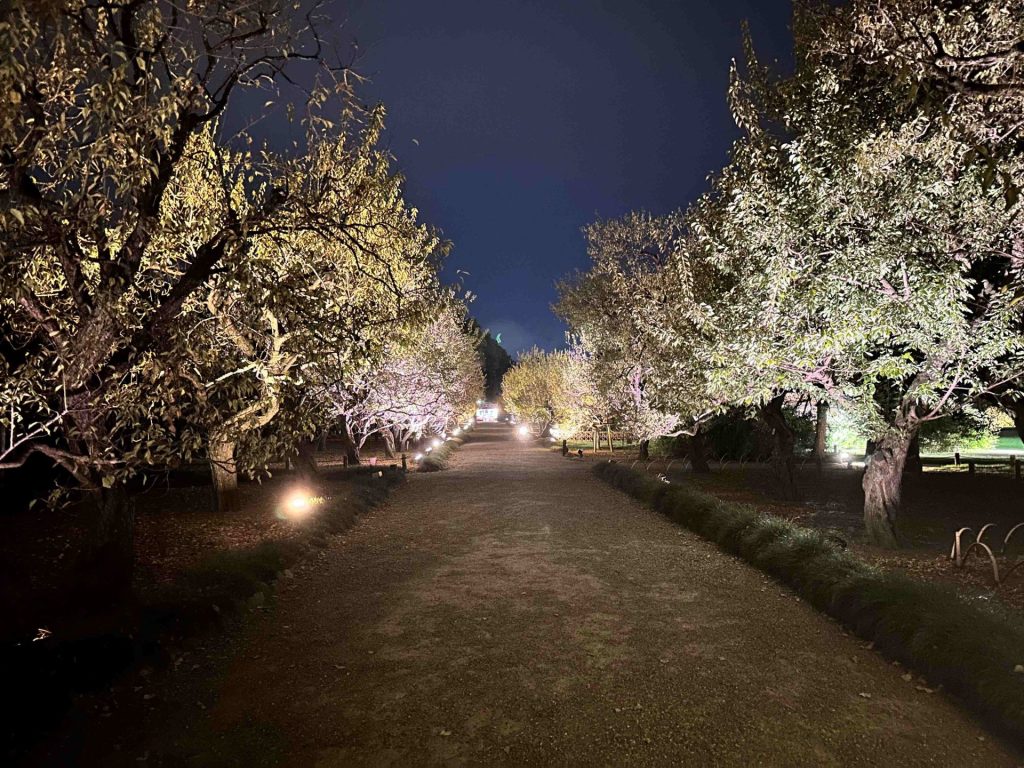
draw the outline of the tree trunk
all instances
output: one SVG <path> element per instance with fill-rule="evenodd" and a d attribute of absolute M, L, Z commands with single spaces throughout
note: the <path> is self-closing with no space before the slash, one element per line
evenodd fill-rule
<path fill-rule="evenodd" d="M 396 454 L 395 445 L 395 438 L 393 433 L 389 428 L 385 428 L 380 432 L 383 442 L 384 442 L 385 456 L 390 459 L 394 459 Z"/>
<path fill-rule="evenodd" d="M 877 545 L 888 548 L 895 548 L 899 546 L 897 522 L 901 503 L 902 477 L 909 446 L 916 432 L 893 431 L 874 442 L 874 452 L 870 455 L 862 483 L 865 497 L 864 506 L 865 527 L 870 540 Z"/>
<path fill-rule="evenodd" d="M 794 454 L 795 438 L 794 432 L 786 421 L 783 410 L 785 395 L 780 395 L 767 402 L 759 411 L 759 416 L 772 433 L 773 439 L 773 447 L 771 461 L 774 473 L 782 494 L 789 499 L 798 498 L 795 474 L 795 458 Z"/>
<path fill-rule="evenodd" d="M 1008 402 L 1004 401 L 1004 406 L 1009 413 L 1012 419 L 1020 440 L 1024 442 L 1024 399 L 1019 399 Z"/>
<path fill-rule="evenodd" d="M 96 522 L 91 534 L 93 538 L 83 555 L 82 570 L 88 583 L 88 590 L 92 590 L 108 599 L 112 593 L 119 594 L 131 589 L 134 564 L 134 526 L 135 508 L 134 501 L 122 485 L 93 493 Z"/>
<path fill-rule="evenodd" d="M 908 445 L 907 452 L 907 457 L 905 465 L 905 470 L 919 474 L 923 473 L 923 464 L 920 453 L 920 447 L 919 434 L 915 434 Z"/>
<path fill-rule="evenodd" d="M 827 452 L 827 437 L 829 404 L 825 401 L 819 401 L 817 405 L 815 443 L 815 460 L 819 472 L 821 472 L 823 463 Z"/>
<path fill-rule="evenodd" d="M 351 424 L 346 416 L 342 416 L 340 420 L 340 437 L 347 461 L 349 465 L 360 465 L 359 448 Z"/>
<path fill-rule="evenodd" d="M 214 494 L 214 506 L 216 511 L 222 513 L 228 513 L 236 511 L 239 507 L 237 466 L 235 456 L 236 441 L 221 437 L 213 437 L 211 441 L 208 450 Z"/>
<path fill-rule="evenodd" d="M 649 460 L 650 455 L 649 448 L 650 442 L 648 439 L 640 440 L 639 451 L 639 459 L 645 461 Z"/>
<path fill-rule="evenodd" d="M 702 474 L 711 472 L 707 457 L 705 437 L 702 430 L 698 428 L 694 435 L 690 436 L 687 442 L 687 454 L 691 463 L 693 472 Z"/>
<path fill-rule="evenodd" d="M 312 480 L 318 475 L 319 471 L 316 456 L 316 452 L 317 440 L 300 441 L 297 447 L 298 452 L 293 461 L 296 469 L 300 477 L 308 481 Z"/>

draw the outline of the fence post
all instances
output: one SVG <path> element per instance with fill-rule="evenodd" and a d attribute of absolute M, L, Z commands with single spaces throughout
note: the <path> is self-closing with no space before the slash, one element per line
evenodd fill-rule
<path fill-rule="evenodd" d="M 401 455 L 401 460 L 402 468 L 403 472 L 408 470 L 407 469 L 407 455 L 403 452 Z"/>
<path fill-rule="evenodd" d="M 607 432 L 608 443 L 609 449 L 609 453 L 612 454 L 614 453 L 614 449 L 612 439 L 612 434 L 611 429 L 609 424 L 606 428 Z"/>
<path fill-rule="evenodd" d="M 955 452 L 957 453 L 954 453 L 954 460 L 955 466 L 959 467 L 961 464 L 961 455 L 959 452 Z"/>
<path fill-rule="evenodd" d="M 976 462 L 972 460 L 968 462 L 968 470 L 970 475 L 974 475 L 976 470 Z"/>

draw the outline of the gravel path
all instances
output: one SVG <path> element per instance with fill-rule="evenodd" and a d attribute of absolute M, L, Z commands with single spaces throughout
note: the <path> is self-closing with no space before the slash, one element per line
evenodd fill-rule
<path fill-rule="evenodd" d="M 931 694 L 769 579 L 592 478 L 588 466 L 509 439 L 507 427 L 481 427 L 446 472 L 419 476 L 304 569 L 236 635 L 221 641 L 155 683 L 155 694 L 138 704 L 132 733 L 102 736 L 102 728 L 78 746 L 77 764 L 222 766 L 479 765 L 1015 765 L 1012 754 L 940 694 Z"/>

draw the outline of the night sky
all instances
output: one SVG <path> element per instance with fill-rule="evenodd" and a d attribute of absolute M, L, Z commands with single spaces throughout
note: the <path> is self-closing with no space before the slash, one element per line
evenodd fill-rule
<path fill-rule="evenodd" d="M 727 111 L 726 92 L 730 59 L 741 54 L 741 21 L 749 20 L 762 59 L 790 57 L 789 0 L 613 0 L 600 2 L 580 0 L 355 0 L 332 6 L 332 17 L 346 22 L 345 34 L 359 42 L 359 70 L 372 80 L 362 91 L 364 100 L 385 102 L 389 111 L 387 141 L 407 179 L 407 198 L 455 244 L 444 271 L 448 280 L 464 269 L 466 287 L 478 295 L 470 311 L 514 353 L 536 344 L 549 349 L 564 345 L 564 326 L 550 311 L 556 280 L 587 264 L 581 227 L 599 217 L 613 217 L 638 208 L 661 214 L 688 204 L 706 188 L 706 176 L 722 166 L 737 131 Z"/>

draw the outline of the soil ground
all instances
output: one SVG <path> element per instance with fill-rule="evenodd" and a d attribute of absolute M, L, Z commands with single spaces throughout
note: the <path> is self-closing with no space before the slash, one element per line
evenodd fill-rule
<path fill-rule="evenodd" d="M 106 584 L 97 589 L 90 581 L 88 570 L 81 565 L 81 545 L 87 541 L 92 519 L 83 510 L 74 506 L 56 511 L 41 509 L 22 512 L 4 509 L 0 490 L 0 623 L 0 643 L 26 641 L 41 627 L 62 638 L 94 633 L 110 614 L 117 614 L 129 602 L 148 598 L 180 577 L 183 572 L 208 557 L 266 542 L 285 540 L 301 534 L 301 528 L 282 514 L 281 501 L 298 483 L 294 474 L 279 464 L 272 466 L 273 477 L 260 483 L 243 481 L 239 484 L 240 513 L 226 514 L 215 512 L 208 470 L 203 466 L 152 477 L 145 487 L 134 494 L 136 513 L 134 531 L 135 564 L 132 588 L 112 597 Z M 322 472 L 319 480 L 336 504 L 342 504 L 349 491 L 340 444 L 331 443 L 316 456 Z M 364 463 L 382 466 L 400 463 L 400 459 L 388 459 L 372 445 L 363 453 Z"/>
<path fill-rule="evenodd" d="M 232 633 L 186 650 L 166 669 L 129 679 L 113 693 L 82 700 L 61 735 L 33 757 L 37 764 L 94 766 L 607 765 L 1015 765 L 1021 759 L 939 693 L 931 693 L 771 580 L 594 479 L 586 465 L 510 439 L 508 427 L 484 427 L 459 451 L 449 472 L 413 476 L 408 485 L 296 573 L 270 604 L 258 608 Z"/>

